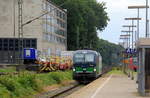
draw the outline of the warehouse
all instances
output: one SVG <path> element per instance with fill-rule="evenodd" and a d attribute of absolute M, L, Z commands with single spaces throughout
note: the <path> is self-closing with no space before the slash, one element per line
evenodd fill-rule
<path fill-rule="evenodd" d="M 61 51 L 65 51 L 67 48 L 67 15 L 66 10 L 64 10 L 50 1 L 46 0 L 1 0 L 0 7 L 0 40 L 2 40 L 1 44 L 4 44 L 4 39 L 5 40 L 7 39 L 8 41 L 5 42 L 6 46 L 8 46 L 8 49 L 4 52 L 13 51 L 9 50 L 9 39 L 14 41 L 20 38 L 24 39 L 24 43 L 30 40 L 30 41 L 32 45 L 32 40 L 35 46 L 29 45 L 23 45 L 25 49 L 26 48 L 37 48 L 38 52 L 40 55 L 42 57 L 59 56 Z M 10 55 L 6 55 L 6 60 L 0 56 L 0 63 L 7 63 L 9 62 L 8 58 L 13 57 Z M 49 12 L 49 13 L 29 23 L 26 23 L 38 17 L 47 12 Z M 19 25 L 21 24 L 21 30 L 22 32 L 20 34 L 20 29 Z M 0 52 L 3 52 L 4 49 L 0 49 Z M 15 42 L 13 46 L 14 47 L 13 49 L 15 49 Z M 20 14 L 19 10 L 23 10 Z M 24 2 L 19 3 L 17 2 L 22 1 Z M 19 52 L 16 50 L 12 50 L 16 52 Z M 16 56 L 12 56 L 15 57 L 18 57 Z"/>

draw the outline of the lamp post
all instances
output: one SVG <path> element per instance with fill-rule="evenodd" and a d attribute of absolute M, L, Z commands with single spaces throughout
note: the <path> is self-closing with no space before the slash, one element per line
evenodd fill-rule
<path fill-rule="evenodd" d="M 130 39 L 130 34 L 126 34 L 124 35 L 120 35 L 120 39 L 124 40 L 124 43 L 127 43 L 127 49 L 129 47 L 129 43 L 128 39 Z M 126 48 L 125 45 L 124 47 Z"/>
<path fill-rule="evenodd" d="M 146 0 L 146 39 L 148 36 L 148 6 L 147 8 L 148 4 L 148 0 Z"/>
<path fill-rule="evenodd" d="M 137 9 L 137 18 L 139 18 L 139 12 L 140 14 L 139 10 L 141 9 L 144 9 L 148 7 L 144 5 L 139 5 L 137 6 L 128 6 L 128 9 Z M 139 40 L 139 20 L 137 20 L 137 32 L 136 39 Z"/>
<path fill-rule="evenodd" d="M 121 27 L 125 27 L 129 28 L 129 31 L 122 31 L 124 32 L 128 32 L 129 34 L 132 33 L 132 49 L 133 47 L 133 35 L 134 31 L 133 33 L 133 28 L 136 27 L 132 22 L 132 25 L 124 25 Z M 130 49 L 130 45 L 129 43 L 129 47 Z M 129 41 L 130 43 L 130 38 Z M 132 27 L 132 31 L 131 29 Z"/>
<path fill-rule="evenodd" d="M 124 35 L 120 35 L 120 39 L 124 40 L 123 41 L 127 41 L 127 44 L 128 44 L 128 39 L 130 38 L 130 34 L 126 34 Z M 125 63 L 125 57 L 126 59 L 125 53 L 124 51 L 123 56 L 124 60 L 123 64 L 124 62 L 123 72 L 126 73 L 127 73 L 126 68 L 127 70 L 127 67 Z M 128 47 L 128 45 L 126 46 Z M 125 42 L 125 43 L 126 43 L 126 42 Z"/>
<path fill-rule="evenodd" d="M 130 48 L 130 35 L 128 39 L 127 38 L 128 43 L 127 48 Z M 121 32 L 126 33 L 129 35 L 131 34 L 129 33 L 133 31 L 126 31 L 122 30 Z"/>
<path fill-rule="evenodd" d="M 133 32 L 134 34 L 134 20 L 141 20 L 141 18 L 125 18 L 125 20 L 131 20 L 132 22 L 132 27 L 131 25 L 132 29 L 132 50 L 134 48 L 133 45 L 134 37 Z"/>
<path fill-rule="evenodd" d="M 129 29 L 129 31 L 121 31 L 124 32 L 129 32 L 129 35 L 132 31 L 132 48 L 133 50 L 133 32 L 134 34 L 133 28 L 137 26 L 133 24 L 135 23 L 132 22 L 132 25 L 124 25 L 121 27 L 128 27 Z M 130 78 L 130 69 L 128 69 L 128 75 Z M 133 78 L 133 72 L 131 75 L 133 80 L 134 76 Z M 130 21 L 130 18 L 126 18 L 127 21 L 129 19 Z M 128 57 L 129 58 L 130 58 L 129 54 Z M 132 19 L 132 21 L 133 21 L 133 20 Z M 131 29 L 132 27 L 132 30 Z"/>

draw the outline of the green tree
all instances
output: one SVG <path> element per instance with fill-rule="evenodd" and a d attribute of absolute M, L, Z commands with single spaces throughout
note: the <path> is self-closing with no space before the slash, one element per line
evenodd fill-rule
<path fill-rule="evenodd" d="M 97 47 L 97 51 L 100 52 L 103 58 L 103 63 L 107 65 L 111 65 L 114 64 L 118 65 L 120 58 L 119 54 L 125 49 L 122 47 L 122 46 L 114 44 L 115 43 L 111 43 L 105 40 L 99 39 L 99 41 Z"/>
<path fill-rule="evenodd" d="M 68 18 L 67 19 L 68 24 L 68 29 L 67 33 L 68 37 L 68 48 L 69 50 L 73 50 L 87 48 L 96 48 L 96 43 L 98 42 L 97 31 L 98 30 L 102 31 L 106 27 L 109 20 L 109 19 L 105 10 L 106 9 L 105 4 L 106 3 L 99 3 L 95 0 L 51 0 L 55 3 L 59 5 L 65 2 L 64 6 L 62 6 L 63 9 L 67 9 L 67 14 Z"/>

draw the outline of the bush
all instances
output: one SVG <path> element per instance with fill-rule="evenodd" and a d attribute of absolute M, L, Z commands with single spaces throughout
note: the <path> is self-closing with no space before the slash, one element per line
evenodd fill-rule
<path fill-rule="evenodd" d="M 33 74 L 32 72 L 32 74 L 28 72 L 21 73 L 19 74 L 20 75 L 0 76 L 0 98 L 21 98 L 25 96 L 27 96 L 24 98 L 30 98 L 28 97 L 34 94 L 42 91 L 42 87 L 47 86 L 54 84 L 60 84 L 62 81 L 67 80 L 71 80 L 72 78 L 72 72 L 70 71 L 66 71 L 68 72 L 53 72 L 45 74 Z"/>
<path fill-rule="evenodd" d="M 38 90 L 36 91 L 41 90 L 42 86 L 41 88 L 41 84 L 40 80 L 37 79 L 35 74 L 34 74 L 25 73 L 23 74 L 19 77 L 18 81 L 22 86 L 23 87 L 27 89 L 32 88 L 34 90 Z"/>
<path fill-rule="evenodd" d="M 10 98 L 11 96 L 10 92 L 8 91 L 6 87 L 1 84 L 0 85 L 0 97 L 3 98 Z"/>
<path fill-rule="evenodd" d="M 12 93 L 10 93 L 11 97 L 17 96 L 21 96 L 22 94 L 21 90 L 22 91 L 21 85 L 14 79 L 16 78 L 12 78 L 8 76 L 6 77 L 7 76 L 3 77 L 0 77 L 0 84 L 4 86 L 7 90 L 8 91 Z"/>

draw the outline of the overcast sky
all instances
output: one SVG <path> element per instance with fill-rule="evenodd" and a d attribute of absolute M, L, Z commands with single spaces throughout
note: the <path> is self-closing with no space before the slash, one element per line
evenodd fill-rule
<path fill-rule="evenodd" d="M 120 34 L 124 34 L 120 32 L 122 31 L 120 30 L 128 30 L 127 28 L 123 28 L 122 25 L 131 25 L 131 21 L 124 20 L 124 18 L 137 17 L 137 10 L 132 9 L 128 9 L 128 6 L 131 5 L 145 5 L 146 1 L 147 0 L 96 0 L 99 2 L 106 2 L 106 4 L 108 15 L 110 18 L 110 22 L 109 22 L 107 27 L 104 31 L 99 34 L 100 38 L 107 40 L 111 42 L 118 43 L 120 41 L 119 38 Z M 143 37 L 144 37 L 145 31 L 145 11 L 146 10 L 142 9 L 140 11 L 140 16 L 142 19 L 142 21 L 140 23 L 141 28 L 140 29 L 140 36 Z M 135 23 L 136 25 L 136 22 Z"/>

